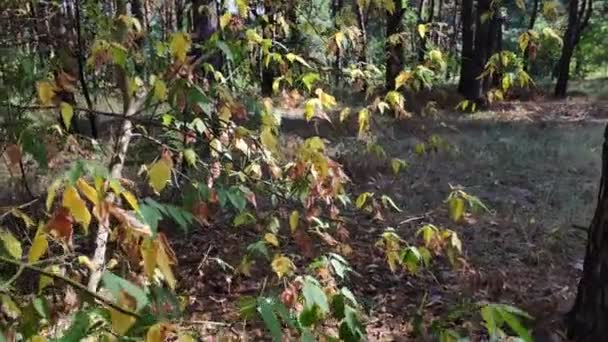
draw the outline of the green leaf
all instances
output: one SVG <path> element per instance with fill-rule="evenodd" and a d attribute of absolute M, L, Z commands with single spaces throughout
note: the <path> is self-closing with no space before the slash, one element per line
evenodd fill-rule
<path fill-rule="evenodd" d="M 348 329 L 348 334 L 344 334 L 347 336 L 342 336 L 343 329 L 340 329 L 341 335 L 342 338 L 347 341 L 358 341 L 362 339 L 363 335 L 363 328 L 357 316 L 356 310 L 350 306 L 346 305 L 345 308 L 345 313 L 344 324 L 345 322 Z"/>
<path fill-rule="evenodd" d="M 498 328 L 497 323 L 495 319 L 495 313 L 493 307 L 488 305 L 488 306 L 483 307 L 481 310 L 481 315 L 484 321 L 484 324 L 486 328 L 489 335 L 491 336 L 495 336 Z"/>
<path fill-rule="evenodd" d="M 15 238 L 13 234 L 3 229 L 0 233 L 0 240 L 2 240 L 5 251 L 12 257 L 18 260 L 22 258 L 22 249 L 20 241 L 16 238 Z"/>
<path fill-rule="evenodd" d="M 234 226 L 237 227 L 244 225 L 253 224 L 256 222 L 256 219 L 250 212 L 244 211 L 238 215 L 234 218 L 233 223 Z"/>
<path fill-rule="evenodd" d="M 197 156 L 195 151 L 191 148 L 190 148 L 183 150 L 183 154 L 184 158 L 188 164 L 189 165 L 193 167 L 196 165 Z"/>
<path fill-rule="evenodd" d="M 532 337 L 529 331 L 522 324 L 519 318 L 510 312 L 506 310 L 502 309 L 503 310 L 497 310 L 509 327 L 521 338 L 526 342 L 531 342 L 533 341 Z"/>
<path fill-rule="evenodd" d="M 136 300 L 137 305 L 136 308 L 136 312 L 142 309 L 150 303 L 147 297 L 145 292 L 140 288 L 134 284 L 108 271 L 105 271 L 102 277 L 102 280 L 105 288 L 107 288 L 117 301 L 121 292 L 121 291 L 125 291 L 132 297 Z"/>
<path fill-rule="evenodd" d="M 45 146 L 42 139 L 38 138 L 40 137 L 29 130 L 24 130 L 21 135 L 21 143 L 23 150 L 33 156 L 39 167 L 43 169 L 47 169 L 48 165 L 47 154 Z"/>
<path fill-rule="evenodd" d="M 226 195 L 233 207 L 239 211 L 243 211 L 245 209 L 247 202 L 245 197 L 243 193 L 240 189 L 239 187 L 233 186 L 226 193 Z"/>
<path fill-rule="evenodd" d="M 329 306 L 326 294 L 324 292 L 315 281 L 308 277 L 304 282 L 302 293 L 303 293 L 307 307 L 310 307 L 316 304 L 320 309 L 322 313 L 327 313 L 329 310 Z"/>
<path fill-rule="evenodd" d="M 311 307 L 306 307 L 301 311 L 299 316 L 298 319 L 300 324 L 304 327 L 309 327 L 313 325 L 323 317 L 319 311 L 320 310 L 318 306 L 313 306 Z"/>
<path fill-rule="evenodd" d="M 391 207 L 396 211 L 398 212 L 402 212 L 402 211 L 394 202 L 390 197 L 386 195 L 382 195 L 381 200 L 384 206 L 386 207 L 390 206 Z"/>
<path fill-rule="evenodd" d="M 256 311 L 257 303 L 257 301 L 255 297 L 249 296 L 243 296 L 239 298 L 239 305 L 238 303 L 239 310 L 239 314 L 243 319 L 247 319 L 248 320 L 252 318 Z"/>
<path fill-rule="evenodd" d="M 158 222 L 161 220 L 162 216 L 161 212 L 156 208 L 150 205 L 146 204 L 141 204 L 139 213 L 144 222 L 149 226 L 153 236 L 155 236 L 158 228 Z"/>
<path fill-rule="evenodd" d="M 309 92 L 310 90 L 311 92 L 313 86 L 316 81 L 320 79 L 320 75 L 318 73 L 310 72 L 305 74 L 301 77 L 302 84 L 303 83 Z"/>
<path fill-rule="evenodd" d="M 273 309 L 270 299 L 261 297 L 258 300 L 258 310 L 264 322 L 275 342 L 280 342 L 282 338 L 282 332 L 281 325 Z"/>

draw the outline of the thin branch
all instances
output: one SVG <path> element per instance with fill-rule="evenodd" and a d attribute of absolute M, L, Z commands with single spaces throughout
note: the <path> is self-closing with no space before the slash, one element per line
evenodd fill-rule
<path fill-rule="evenodd" d="M 67 277 L 47 271 L 45 270 L 20 261 L 11 259 L 0 255 L 0 261 L 33 271 L 37 273 L 63 282 L 84 293 L 93 297 L 105 305 L 113 309 L 122 313 L 139 319 L 140 317 L 138 314 L 130 310 L 124 308 L 118 305 L 96 293 L 88 290 L 87 287 Z"/>

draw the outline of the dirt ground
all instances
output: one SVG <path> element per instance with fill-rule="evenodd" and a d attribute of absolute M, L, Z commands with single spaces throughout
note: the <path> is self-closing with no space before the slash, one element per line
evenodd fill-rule
<path fill-rule="evenodd" d="M 383 222 L 374 222 L 353 212 L 350 223 L 350 244 L 355 251 L 347 258 L 358 275 L 351 277 L 349 284 L 365 308 L 367 333 L 370 341 L 428 340 L 432 329 L 437 327 L 457 329 L 462 335 L 479 336 L 470 321 L 480 323 L 477 304 L 487 302 L 513 304 L 528 311 L 536 320 L 530 323 L 538 341 L 565 341 L 561 319 L 572 303 L 581 269 L 586 236 L 585 229 L 592 217 L 600 169 L 599 160 L 607 105 L 581 100 L 564 102 L 528 103 L 506 103 L 497 111 L 469 115 L 444 113 L 433 119 L 413 119 L 383 129 L 386 133 L 379 141 L 390 158 L 403 158 L 410 165 L 400 176 L 394 176 L 387 161 L 372 154 L 348 148 L 355 145 L 355 136 L 325 134 L 353 181 L 351 190 L 355 196 L 365 190 L 390 196 L 403 211 L 385 216 Z M 228 275 L 217 261 L 238 262 L 237 254 L 242 256 L 243 238 L 223 234 L 224 226 L 192 234 L 185 244 L 177 242 L 177 250 L 194 250 L 179 263 L 183 289 L 193 298 L 190 310 L 192 321 L 200 323 L 201 332 L 243 337 L 242 323 L 232 324 L 237 318 L 238 296 L 259 294 L 263 285 L 258 281 Z M 445 260 L 439 260 L 416 276 L 390 272 L 382 254 L 374 245 L 386 227 L 394 227 L 402 238 L 416 242 L 415 232 L 427 222 L 456 231 L 462 241 L 466 266 L 454 271 Z M 468 216 L 464 224 L 455 224 L 449 220 L 445 201 L 451 186 L 463 186 L 465 191 L 480 198 L 492 211 L 488 214 Z M 414 152 L 414 146 L 436 134 L 450 145 L 446 150 L 419 155 Z M 292 125 L 284 132 L 286 141 L 308 135 L 299 124 Z M 248 338 L 259 339 L 263 328 L 256 330 L 249 327 Z M 219 329 L 217 321 L 230 325 Z M 225 239 L 221 246 L 215 245 L 221 237 Z"/>
<path fill-rule="evenodd" d="M 487 302 L 512 304 L 527 310 L 536 320 L 531 323 L 540 342 L 543 336 L 550 341 L 564 340 L 560 318 L 571 305 L 582 266 L 587 227 L 593 213 L 600 170 L 599 160 L 605 122 L 608 117 L 608 103 L 590 101 L 583 98 L 563 101 L 513 102 L 501 104 L 491 111 L 466 114 L 439 111 L 434 118 L 417 118 L 379 128 L 384 132 L 378 142 L 390 157 L 407 160 L 408 168 L 397 176 L 392 173 L 389 160 L 354 148 L 356 139 L 352 132 L 335 134 L 331 129 L 322 133 L 352 179 L 351 190 L 354 195 L 367 191 L 390 196 L 402 211 L 389 214 L 379 223 L 355 213 L 348 213 L 350 244 L 354 251 L 347 259 L 358 274 L 351 276 L 348 284 L 364 307 L 366 327 L 369 341 L 394 341 L 427 340 L 433 327 L 452 328 L 465 335 L 480 336 L 471 323 L 480 321 L 477 304 Z M 238 315 L 238 300 L 242 295 L 258 295 L 266 284 L 263 272 L 252 279 L 234 275 L 226 264 L 237 266 L 245 246 L 259 235 L 256 231 L 226 234 L 227 226 L 216 225 L 172 237 L 172 244 L 178 256 L 179 292 L 189 300 L 185 322 L 205 335 L 210 334 L 236 339 L 260 340 L 264 333 L 262 324 L 247 322 L 247 329 Z M 464 266 L 454 271 L 445 260 L 439 259 L 417 275 L 390 272 L 382 254 L 374 245 L 386 227 L 393 227 L 402 238 L 416 242 L 415 232 L 427 222 L 456 231 L 462 241 Z M 490 213 L 467 216 L 463 224 L 454 224 L 449 218 L 445 201 L 451 186 L 461 186 L 469 193 L 478 197 L 491 209 Z M 426 141 L 434 134 L 446 142 L 446 148 L 420 155 L 414 152 L 416 143 Z M 283 139 L 288 142 L 313 133 L 297 123 L 292 127 L 285 127 Z"/>

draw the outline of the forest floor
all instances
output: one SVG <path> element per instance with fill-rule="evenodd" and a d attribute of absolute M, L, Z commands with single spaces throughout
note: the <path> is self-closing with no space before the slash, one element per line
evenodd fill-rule
<path fill-rule="evenodd" d="M 353 212 L 348 228 L 350 233 L 349 243 L 354 251 L 347 258 L 358 275 L 352 276 L 348 285 L 361 300 L 366 312 L 367 333 L 371 341 L 427 340 L 432 327 L 453 328 L 471 337 L 479 333 L 471 330 L 471 321 L 480 321 L 478 304 L 486 302 L 513 304 L 529 312 L 536 319 L 532 323 L 536 336 L 550 336 L 552 342 L 564 339 L 561 318 L 571 305 L 581 271 L 586 235 L 584 230 L 590 221 L 594 210 L 604 125 L 608 116 L 608 103 L 579 98 L 566 101 L 511 102 L 502 104 L 490 112 L 471 114 L 440 112 L 433 119 L 413 119 L 381 129 L 385 132 L 378 141 L 390 158 L 404 158 L 410 167 L 395 177 L 388 161 L 370 153 L 352 149 L 356 136 L 320 129 L 320 134 L 327 138 L 352 179 L 352 196 L 367 191 L 390 196 L 403 211 L 386 215 L 380 223 Z M 176 250 L 193 250 L 192 255 L 183 255 L 180 267 L 183 288 L 194 298 L 190 311 L 194 322 L 216 321 L 233 323 L 238 317 L 238 297 L 245 295 L 258 295 L 264 285 L 257 280 L 228 276 L 217 259 L 237 265 L 245 243 L 241 236 L 227 237 L 222 226 L 194 233 L 188 240 L 176 243 Z M 416 275 L 391 273 L 381 251 L 374 245 L 386 227 L 393 227 L 402 238 L 415 242 L 415 233 L 426 222 L 456 231 L 462 241 L 465 266 L 457 270 L 452 269 L 446 260 L 438 260 L 429 268 Z M 465 191 L 478 197 L 491 209 L 491 213 L 467 216 L 463 224 L 455 224 L 450 220 L 444 200 L 450 192 L 450 185 L 464 187 Z M 285 145 L 316 133 L 307 123 L 294 121 L 287 124 L 284 133 Z M 436 134 L 451 146 L 446 150 L 419 155 L 414 152 L 414 146 Z M 222 332 L 234 337 L 242 331 L 242 326 L 231 324 L 228 330 L 201 323 L 200 330 L 205 333 Z M 258 337 L 264 335 L 260 325 Z"/>
<path fill-rule="evenodd" d="M 563 339 L 560 318 L 571 306 L 582 267 L 587 227 L 593 214 L 600 169 L 600 160 L 604 126 L 608 118 L 608 102 L 580 97 L 561 101 L 550 100 L 501 103 L 490 111 L 467 114 L 439 110 L 432 118 L 414 118 L 388 126 L 383 124 L 378 142 L 386 150 L 389 160 L 355 148 L 356 132 L 324 128 L 319 131 L 328 140 L 336 159 L 343 163 L 352 180 L 350 189 L 354 196 L 365 191 L 390 196 L 402 211 L 385 214 L 382 221 L 374 221 L 360 213 L 347 213 L 350 245 L 354 251 L 347 258 L 356 274 L 351 276 L 348 285 L 364 307 L 367 332 L 371 341 L 427 340 L 432 327 L 452 328 L 474 336 L 470 322 L 480 320 L 478 304 L 485 302 L 514 304 L 537 318 L 533 324 L 537 333 L 549 332 L 555 342 Z M 263 325 L 254 323 L 245 328 L 238 314 L 238 299 L 245 295 L 256 296 L 264 289 L 267 269 L 251 278 L 234 275 L 224 263 L 237 266 L 246 246 L 260 235 L 255 231 L 226 234 L 227 225 L 213 225 L 192 231 L 186 237 L 172 236 L 171 243 L 178 256 L 178 292 L 189 298 L 188 317 L 185 321 L 207 336 L 243 337 L 246 329 L 248 339 L 259 340 L 266 335 Z M 402 238 L 413 242 L 417 231 L 425 222 L 456 231 L 463 244 L 463 266 L 454 270 L 446 260 L 438 259 L 415 276 L 401 272 L 391 273 L 382 253 L 375 245 L 385 227 L 393 227 Z M 490 213 L 467 216 L 463 223 L 455 224 L 449 218 L 445 201 L 451 186 L 462 186 L 466 192 L 479 197 L 490 209 Z M 300 118 L 284 124 L 284 147 L 316 132 Z M 421 155 L 414 152 L 416 143 L 427 141 L 433 135 L 439 136 L 450 147 Z M 407 160 L 408 167 L 396 177 L 391 169 L 390 157 Z"/>

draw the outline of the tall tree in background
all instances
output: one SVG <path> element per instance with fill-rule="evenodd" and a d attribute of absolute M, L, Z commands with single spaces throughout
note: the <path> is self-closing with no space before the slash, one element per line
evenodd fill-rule
<path fill-rule="evenodd" d="M 368 42 L 367 33 L 367 23 L 369 7 L 369 3 L 365 1 L 355 0 L 355 4 L 357 20 L 357 24 L 359 29 L 361 33 L 360 40 L 360 45 L 358 51 L 357 61 L 360 63 L 367 63 L 367 40 Z"/>
<path fill-rule="evenodd" d="M 387 89 L 394 89 L 395 85 L 395 79 L 399 73 L 404 67 L 403 55 L 404 53 L 404 45 L 402 37 L 396 36 L 403 31 L 403 15 L 405 11 L 403 7 L 403 0 L 393 0 L 392 5 L 390 10 L 386 10 L 387 19 L 386 30 L 386 43 L 387 47 L 386 66 L 386 85 Z"/>
<path fill-rule="evenodd" d="M 470 92 L 475 87 L 475 75 L 473 70 L 474 46 L 474 32 L 473 9 L 474 0 L 462 0 L 461 13 L 462 37 L 462 45 L 460 65 L 460 75 L 458 89 L 459 93 L 469 99 L 473 97 Z"/>
<path fill-rule="evenodd" d="M 575 49 L 580 39 L 582 33 L 588 24 L 593 10 L 593 0 L 569 0 L 569 7 L 568 24 L 563 39 L 563 45 L 560 59 L 556 68 L 557 76 L 557 81 L 555 89 L 555 96 L 560 97 L 565 97 L 567 92 L 571 60 Z"/>
<path fill-rule="evenodd" d="M 342 46 L 337 46 L 335 54 L 335 62 L 334 66 L 335 76 L 335 84 L 339 86 L 341 76 L 342 62 Z M 340 26 L 338 21 L 340 12 L 343 6 L 343 0 L 332 0 L 331 9 L 334 22 L 334 26 L 336 30 L 340 30 Z"/>

